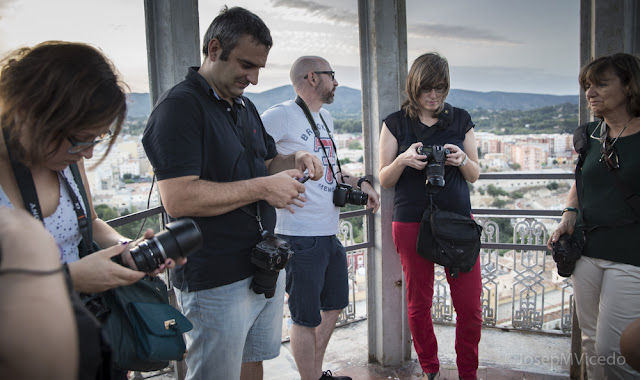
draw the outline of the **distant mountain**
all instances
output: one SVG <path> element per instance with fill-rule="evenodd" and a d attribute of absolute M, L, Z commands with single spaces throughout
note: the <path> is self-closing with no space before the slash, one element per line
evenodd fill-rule
<path fill-rule="evenodd" d="M 145 118 L 149 116 L 151 109 L 150 93 L 129 93 L 127 101 L 127 116 L 130 118 Z"/>
<path fill-rule="evenodd" d="M 577 104 L 579 100 L 578 95 L 553 95 L 503 92 L 481 92 L 465 90 L 452 89 L 446 101 L 454 106 L 470 110 L 481 108 L 488 110 L 500 111 L 505 110 L 529 110 L 566 103 Z M 341 86 L 336 89 L 335 103 L 324 106 L 336 119 L 361 118 L 361 90 Z M 273 105 L 296 97 L 292 85 L 286 85 L 259 93 L 252 93 L 246 92 L 245 94 L 256 106 L 260 114 Z M 130 93 L 128 101 L 128 116 L 134 118 L 145 117 L 149 115 L 151 107 L 148 93 Z"/>

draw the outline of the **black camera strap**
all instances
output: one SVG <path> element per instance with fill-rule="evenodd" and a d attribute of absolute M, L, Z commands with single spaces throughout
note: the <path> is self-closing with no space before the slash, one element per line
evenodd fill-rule
<path fill-rule="evenodd" d="M 332 136 L 324 119 L 320 113 L 319 114 L 320 118 L 329 137 L 332 143 L 336 158 L 336 161 L 342 181 L 338 181 L 329 157 L 327 153 L 326 149 L 321 139 L 320 133 L 307 105 L 298 95 L 295 100 L 295 103 L 299 105 L 305 115 L 311 126 L 315 136 L 320 144 L 323 150 L 324 154 L 327 159 L 328 166 L 336 183 L 340 182 L 344 183 L 344 180 L 342 176 L 342 172 L 337 152 L 337 148 Z"/>
<path fill-rule="evenodd" d="M 256 178 L 255 155 L 252 142 L 252 138 L 248 124 L 246 120 L 245 110 L 239 107 L 237 113 L 237 127 L 241 128 L 243 132 L 245 150 L 247 155 L 247 158 L 249 162 L 249 166 L 252 178 Z M 262 235 L 264 229 L 261 222 L 260 201 L 256 201 L 256 214 L 255 216 L 247 210 L 248 208 L 247 206 L 243 206 L 241 209 L 246 212 L 250 215 L 255 217 L 258 223 L 259 231 Z"/>
<path fill-rule="evenodd" d="M 44 220 L 35 185 L 30 169 L 25 165 L 16 159 L 11 153 L 8 141 L 8 130 L 3 130 L 9 158 L 23 201 L 25 208 L 33 215 L 35 219 L 40 220 L 44 225 Z M 65 185 L 70 197 L 77 217 L 78 225 L 82 238 L 79 248 L 79 256 L 82 257 L 91 252 L 92 234 L 90 223 L 75 192 L 73 190 L 68 180 L 62 172 L 58 172 L 58 178 Z M 84 188 L 80 174 L 76 162 L 70 166 L 79 190 Z M 87 208 L 89 204 L 87 201 L 85 193 L 81 190 L 85 206 Z"/>

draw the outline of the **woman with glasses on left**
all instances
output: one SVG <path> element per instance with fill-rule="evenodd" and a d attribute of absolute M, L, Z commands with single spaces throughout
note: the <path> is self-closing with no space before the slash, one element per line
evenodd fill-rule
<path fill-rule="evenodd" d="M 93 156 L 95 146 L 99 143 L 105 144 L 107 155 L 122 128 L 126 113 L 126 98 L 124 87 L 110 61 L 98 50 L 86 44 L 55 41 L 48 41 L 34 47 L 15 50 L 0 62 L 0 128 L 0 206 L 25 209 L 42 222 L 59 246 L 59 260 L 66 265 L 74 290 L 83 293 L 95 293 L 134 283 L 146 275 L 136 270 L 128 252 L 135 245 L 96 216 L 82 160 Z M 88 222 L 91 226 L 93 241 L 105 249 L 92 253 L 92 242 L 82 238 Z M 183 262 L 167 259 L 151 276 Z M 148 229 L 143 238 L 151 238 L 154 232 Z M 112 259 L 119 260 L 127 266 L 117 264 Z M 86 203 L 83 199 L 82 187 L 86 194 Z"/>

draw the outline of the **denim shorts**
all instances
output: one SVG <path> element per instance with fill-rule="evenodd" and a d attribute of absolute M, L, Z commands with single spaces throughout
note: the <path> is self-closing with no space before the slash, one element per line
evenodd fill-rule
<path fill-rule="evenodd" d="M 293 323 L 307 327 L 317 327 L 321 322 L 321 311 L 342 310 L 348 305 L 348 272 L 345 248 L 335 236 L 328 236 L 312 237 L 279 235 L 284 239 L 290 242 L 293 254 L 287 265 L 286 291 L 289 295 L 288 303 Z"/>
<path fill-rule="evenodd" d="M 188 368 L 186 379 L 193 380 L 228 379 L 239 379 L 242 362 L 257 362 L 274 358 L 279 355 L 282 338 L 282 324 L 283 318 L 285 274 L 283 269 L 279 275 L 275 296 L 267 300 L 263 294 L 257 294 L 249 287 L 253 277 L 215 288 L 191 292 L 176 290 L 178 303 L 183 313 L 193 323 L 193 329 L 185 334 L 188 352 L 185 360 Z"/>

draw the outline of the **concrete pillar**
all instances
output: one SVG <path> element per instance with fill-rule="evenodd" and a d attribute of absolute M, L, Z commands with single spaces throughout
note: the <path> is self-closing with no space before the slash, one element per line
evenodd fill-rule
<path fill-rule="evenodd" d="M 636 0 L 581 0 L 580 16 L 581 22 L 580 38 L 581 42 L 580 55 L 580 63 L 581 67 L 594 58 L 615 53 L 622 52 L 633 54 L 640 54 L 640 3 Z M 580 99 L 580 124 L 591 120 L 585 96 L 581 90 Z"/>
<path fill-rule="evenodd" d="M 199 66 L 201 61 L 200 48 L 200 40 L 198 10 L 198 0 L 144 0 L 146 28 L 149 80 L 152 108 L 161 94 L 185 78 L 188 66 Z"/>
<path fill-rule="evenodd" d="M 149 79 L 149 85 L 151 105 L 153 107 L 162 93 L 166 91 L 185 78 L 188 66 L 200 66 L 200 44 L 198 0 L 144 0 Z M 173 362 L 175 379 L 181 380 L 185 378 L 186 372 L 186 366 L 185 361 Z M 170 303 L 176 308 L 176 301 L 170 279 L 167 275 L 167 282 L 169 286 Z"/>
<path fill-rule="evenodd" d="M 388 1 L 384 0 L 358 0 L 359 16 L 361 68 L 362 83 L 363 129 L 366 173 L 371 174 L 376 178 L 379 171 L 379 158 L 378 149 L 381 124 L 384 117 L 400 108 L 407 74 L 407 53 L 406 4 L 405 0 Z M 375 246 L 369 250 L 367 261 L 368 269 L 368 332 L 369 360 L 390 366 L 400 365 L 411 357 L 411 343 L 406 314 L 405 293 L 401 264 L 393 243 L 391 222 L 393 205 L 393 190 L 382 190 L 379 183 L 375 181 L 374 186 L 381 195 L 381 208 L 368 223 L 369 235 Z"/>

